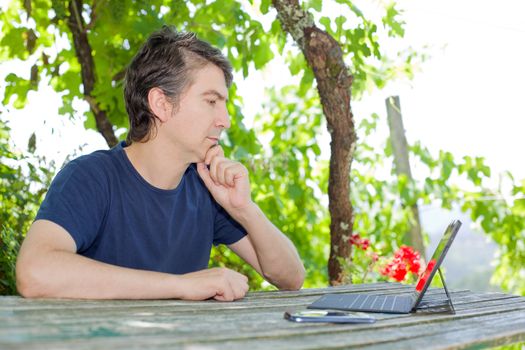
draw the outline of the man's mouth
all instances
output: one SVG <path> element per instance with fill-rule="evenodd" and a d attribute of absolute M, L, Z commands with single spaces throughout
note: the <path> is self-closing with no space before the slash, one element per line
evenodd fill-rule
<path fill-rule="evenodd" d="M 219 140 L 219 138 L 217 137 L 207 137 L 207 139 L 211 140 L 213 143 L 218 144 Z"/>

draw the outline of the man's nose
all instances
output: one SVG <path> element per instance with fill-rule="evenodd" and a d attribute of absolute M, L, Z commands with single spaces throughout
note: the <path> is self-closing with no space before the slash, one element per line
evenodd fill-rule
<path fill-rule="evenodd" d="M 227 129 L 230 128 L 231 124 L 231 123 L 228 111 L 225 105 L 224 108 L 219 114 L 217 121 L 217 126 L 220 127 Z"/>

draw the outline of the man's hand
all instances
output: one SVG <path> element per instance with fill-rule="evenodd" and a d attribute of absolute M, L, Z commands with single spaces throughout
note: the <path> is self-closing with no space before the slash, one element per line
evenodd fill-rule
<path fill-rule="evenodd" d="M 208 189 L 216 201 L 229 213 L 233 216 L 235 212 L 243 209 L 252 204 L 248 170 L 240 163 L 225 158 L 221 147 L 218 145 L 211 148 L 207 153 L 203 162 L 197 164 L 197 169 L 200 176 Z"/>
<path fill-rule="evenodd" d="M 211 298 L 220 301 L 232 301 L 243 298 L 248 290 L 248 281 L 247 277 L 235 271 L 225 268 L 212 268 L 189 273 L 183 275 L 179 275 L 179 284 L 185 292 L 180 298 L 186 300 L 203 300 Z"/>

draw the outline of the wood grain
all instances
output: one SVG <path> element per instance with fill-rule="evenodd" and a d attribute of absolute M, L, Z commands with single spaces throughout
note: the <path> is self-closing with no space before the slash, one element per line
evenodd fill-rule
<path fill-rule="evenodd" d="M 439 314 L 423 311 L 411 314 L 375 314 L 377 323 L 363 325 L 301 324 L 285 321 L 282 316 L 285 310 L 303 309 L 323 294 L 366 292 L 381 294 L 409 293 L 413 287 L 399 284 L 379 283 L 378 284 L 343 286 L 319 289 L 307 289 L 295 292 L 251 292 L 242 300 L 230 303 L 211 301 L 193 302 L 174 300 L 135 301 L 127 300 L 100 301 L 56 300 L 31 300 L 18 297 L 0 297 L 0 349 L 97 349 L 101 348 L 122 349 L 264 349 L 337 349 L 348 348 L 371 349 L 442 349 L 481 348 L 516 342 L 525 340 L 525 297 L 499 293 L 477 293 L 464 290 L 451 291 L 456 314 Z M 430 289 L 426 298 L 439 298 L 444 292 L 440 289 Z"/>

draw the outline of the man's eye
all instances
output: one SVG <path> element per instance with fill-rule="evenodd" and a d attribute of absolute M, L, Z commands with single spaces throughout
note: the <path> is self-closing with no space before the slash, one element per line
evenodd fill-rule
<path fill-rule="evenodd" d="M 211 105 L 215 105 L 216 104 L 216 100 L 208 100 L 207 102 Z"/>

